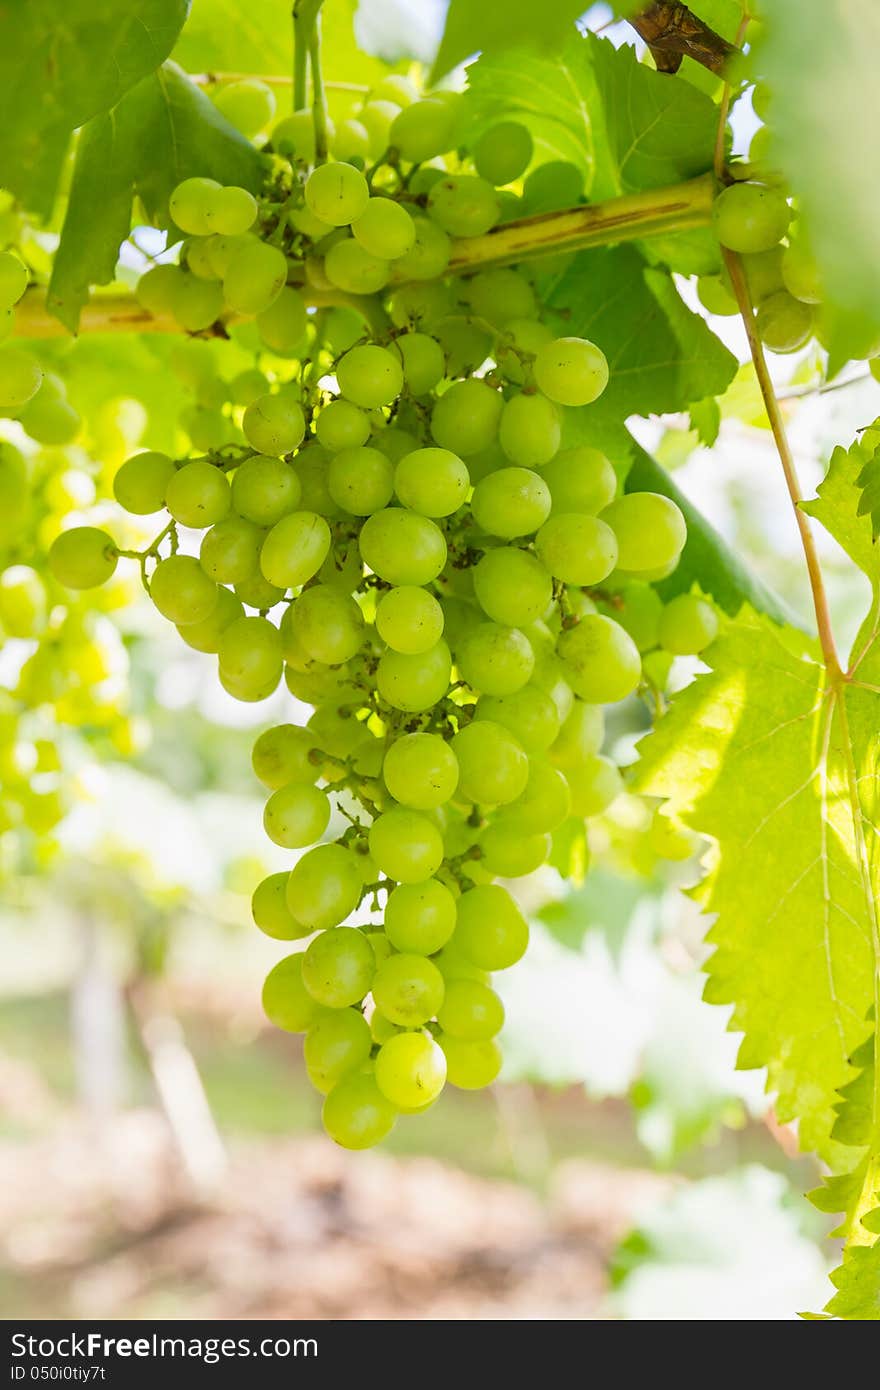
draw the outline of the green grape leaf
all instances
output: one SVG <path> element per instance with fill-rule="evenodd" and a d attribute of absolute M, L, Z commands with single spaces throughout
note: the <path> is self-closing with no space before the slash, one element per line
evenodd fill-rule
<path fill-rule="evenodd" d="M 880 555 L 872 540 L 869 518 L 858 516 L 860 450 L 836 450 L 816 500 L 805 505 L 872 582 L 872 605 L 854 645 L 847 679 L 833 680 L 805 644 L 745 610 L 705 655 L 711 670 L 674 698 L 669 713 L 641 746 L 640 790 L 669 799 L 673 813 L 717 843 L 713 861 L 699 893 L 704 909 L 717 915 L 707 939 L 715 950 L 707 964 L 706 999 L 735 1006 L 731 1026 L 743 1033 L 740 1066 L 766 1066 L 781 1120 L 798 1120 L 801 1143 L 825 1156 L 836 1174 L 819 1203 L 827 1210 L 832 1201 L 845 1211 L 848 1242 L 838 1294 L 828 1307 L 833 1316 L 865 1316 L 848 1310 L 871 1296 L 856 1291 L 853 1271 L 871 1272 L 877 1257 L 868 1237 L 875 1229 L 880 1158 L 880 1088 L 877 1084 L 877 1029 L 865 1052 L 865 1015 L 873 1003 L 873 977 L 880 964 L 877 900 L 880 895 L 880 786 L 877 729 L 880 718 Z M 854 1155 L 853 1146 L 867 1144 L 867 1156 Z"/>
<path fill-rule="evenodd" d="M 451 0 L 447 13 L 446 24 L 429 80 L 434 82 L 470 57 L 480 52 L 489 53 L 526 44 L 530 49 L 552 54 L 562 47 L 576 19 L 584 12 L 583 0 L 549 0 L 539 7 L 530 0 L 484 0 L 476 6 L 469 0 Z"/>
<path fill-rule="evenodd" d="M 797 627 L 803 625 L 801 619 L 791 611 L 783 600 L 749 570 L 742 559 L 689 501 L 662 467 L 643 449 L 634 444 L 634 461 L 626 479 L 626 490 L 631 491 L 656 491 L 672 498 L 684 513 L 688 528 L 687 541 L 678 566 L 671 576 L 657 586 L 662 598 L 667 600 L 682 592 L 690 592 L 695 583 L 725 611 L 734 617 L 745 603 L 779 623 Z"/>
<path fill-rule="evenodd" d="M 501 118 L 514 118 L 530 129 L 539 158 L 571 161 L 584 172 L 586 193 L 590 193 L 594 179 L 596 152 L 593 123 L 600 106 L 589 45 L 581 34 L 573 34 L 559 54 L 551 55 L 532 49 L 517 48 L 485 54 L 469 68 L 462 129 L 463 138 L 469 142 Z M 611 172 L 602 174 L 603 183 L 608 184 Z"/>
<path fill-rule="evenodd" d="M 703 400 L 692 404 L 689 409 L 689 415 L 692 429 L 696 432 L 701 444 L 710 448 L 716 443 L 720 429 L 721 417 L 720 407 L 716 398 L 708 397 Z"/>
<path fill-rule="evenodd" d="M 129 233 L 133 197 L 136 193 L 157 225 L 167 224 L 167 202 L 172 189 L 181 179 L 198 174 L 256 191 L 260 185 L 261 159 L 251 144 L 229 125 L 204 94 L 195 87 L 175 64 L 169 63 L 134 87 L 111 113 L 93 119 L 81 134 L 65 221 L 49 287 L 48 307 L 70 331 L 76 331 L 79 315 L 92 285 L 109 283 L 114 277 L 120 245 Z"/>
<path fill-rule="evenodd" d="M 612 154 L 612 185 L 607 188 L 595 187 L 595 196 L 600 197 L 669 185 L 700 174 L 712 167 L 717 124 L 717 108 L 710 98 L 679 77 L 660 73 L 640 62 L 633 46 L 625 44 L 617 47 L 609 41 L 589 36 L 589 46 L 600 99 L 605 138 Z"/>
<path fill-rule="evenodd" d="M 870 516 L 872 538 L 875 542 L 880 534 L 880 448 L 865 461 L 857 477 L 857 484 L 861 491 L 858 509 L 859 516 Z"/>
<path fill-rule="evenodd" d="M 188 0 L 40 0 L 3 6 L 0 20 L 0 183 L 42 214 L 49 212 L 61 161 L 71 132 L 116 104 L 128 90 L 162 63 L 170 52 L 189 10 Z"/>
<path fill-rule="evenodd" d="M 850 0 L 845 6 L 804 5 L 801 0 L 763 0 L 762 9 L 763 28 L 755 65 L 771 91 L 775 156 L 797 195 L 819 265 L 827 298 L 835 305 L 867 321 L 876 337 L 880 329 L 880 263 L 876 254 L 875 230 L 880 220 L 880 148 L 875 140 L 854 139 L 854 132 L 876 130 L 880 124 L 880 91 L 876 79 L 876 56 L 880 43 L 880 9 L 874 0 Z"/>
<path fill-rule="evenodd" d="M 726 389 L 735 374 L 737 361 L 701 318 L 684 305 L 668 273 L 648 267 L 634 247 L 624 246 L 580 252 L 555 284 L 547 301 L 564 332 L 581 334 L 600 345 L 608 360 L 611 380 L 596 404 L 583 408 L 589 419 L 623 420 L 630 415 L 675 412 Z"/>
<path fill-rule="evenodd" d="M 835 1317 L 847 1320 L 880 1320 L 880 1240 L 869 1246 L 852 1246 L 845 1252 L 842 1265 L 830 1275 L 837 1292 L 826 1306 L 826 1311 Z"/>

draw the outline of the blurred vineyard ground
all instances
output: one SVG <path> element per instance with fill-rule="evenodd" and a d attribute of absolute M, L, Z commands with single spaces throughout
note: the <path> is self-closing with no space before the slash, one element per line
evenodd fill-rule
<path fill-rule="evenodd" d="M 240 1019 L 231 1029 L 218 1000 L 189 1001 L 182 1021 L 226 1149 L 227 1163 L 199 1192 L 190 1181 L 135 1048 L 128 1083 L 131 1106 L 103 1119 L 75 1107 L 65 993 L 9 997 L 0 1008 L 0 1230 L 0 1301 L 6 1318 L 161 1317 L 184 1318 L 593 1318 L 619 1315 L 611 1285 L 618 1244 L 641 1218 L 682 1191 L 699 1189 L 701 1177 L 749 1164 L 778 1169 L 797 1186 L 811 1181 L 806 1165 L 791 1160 L 765 1125 L 753 1124 L 689 1155 L 674 1173 L 651 1171 L 636 1136 L 631 1109 L 623 1102 L 590 1103 L 578 1087 L 556 1092 L 522 1086 L 504 1088 L 494 1096 L 456 1094 L 418 1126 L 400 1129 L 383 1154 L 349 1155 L 315 1135 L 318 1106 L 297 1058 L 296 1043 L 263 1029 L 242 1048 Z"/>

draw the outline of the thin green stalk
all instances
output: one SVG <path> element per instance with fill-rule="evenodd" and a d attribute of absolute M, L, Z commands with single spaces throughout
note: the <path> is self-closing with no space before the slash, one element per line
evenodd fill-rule
<path fill-rule="evenodd" d="M 315 162 L 318 166 L 328 160 L 328 116 L 325 92 L 322 78 L 320 50 L 321 46 L 321 30 L 320 15 L 316 15 L 309 42 L 309 56 L 312 86 L 312 108 L 315 142 Z"/>

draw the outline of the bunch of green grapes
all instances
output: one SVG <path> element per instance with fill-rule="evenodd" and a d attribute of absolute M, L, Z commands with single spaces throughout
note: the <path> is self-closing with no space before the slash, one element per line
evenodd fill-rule
<path fill-rule="evenodd" d="M 507 121 L 486 128 L 467 154 L 459 148 L 459 97 L 445 92 L 420 99 L 405 79 L 389 78 L 370 94 L 358 117 L 332 132 L 336 159 L 312 169 L 311 123 L 297 113 L 274 126 L 264 146 L 275 158 L 274 186 L 243 231 L 229 233 L 215 222 L 227 191 L 208 180 L 186 180 L 171 197 L 171 216 L 187 237 L 179 265 L 151 269 L 141 282 L 141 299 L 159 309 L 153 290 L 195 281 L 212 288 L 213 312 L 246 317 L 255 366 L 231 384 L 199 378 L 196 408 L 214 412 L 214 434 L 185 425 L 193 447 L 184 457 L 146 451 L 126 459 L 113 480 L 116 499 L 129 514 L 156 517 L 156 540 L 140 555 L 152 602 L 189 646 L 216 657 L 219 681 L 233 698 L 260 703 L 280 687 L 313 710 L 304 727 L 290 721 L 266 730 L 254 744 L 254 771 L 268 792 L 263 823 L 270 839 L 292 853 L 291 868 L 261 882 L 252 901 L 255 924 L 273 939 L 303 943 L 270 972 L 263 997 L 268 1018 L 287 1031 L 303 1032 L 306 1069 L 324 1096 L 324 1126 L 338 1143 L 358 1149 L 381 1141 L 399 1117 L 432 1106 L 446 1083 L 468 1089 L 490 1085 L 500 1070 L 503 1008 L 492 977 L 520 961 L 528 944 L 528 925 L 507 884 L 547 864 L 556 835 L 605 812 L 623 789 L 621 773 L 604 749 L 604 708 L 663 685 L 673 657 L 703 652 L 719 627 L 714 607 L 693 592 L 662 603 L 653 584 L 673 573 L 686 541 L 685 520 L 673 501 L 657 493 L 621 493 L 615 464 L 589 443 L 589 408 L 609 382 L 602 346 L 556 330 L 523 268 L 486 269 L 463 279 L 448 274 L 454 239 L 484 235 L 514 209 L 582 196 L 575 166 L 537 166 L 526 127 Z M 100 584 L 119 554 L 108 532 L 87 528 L 61 534 L 49 557 L 56 580 L 75 589 Z M 302 287 L 347 301 L 347 308 L 307 312 Z M 653 838 L 675 858 L 683 841 L 659 823 Z"/>

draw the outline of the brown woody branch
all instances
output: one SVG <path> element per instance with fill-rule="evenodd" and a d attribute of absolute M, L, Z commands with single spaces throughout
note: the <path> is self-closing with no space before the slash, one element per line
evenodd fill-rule
<path fill-rule="evenodd" d="M 739 50 L 711 28 L 685 5 L 671 0 L 656 0 L 630 17 L 629 22 L 649 46 L 659 71 L 671 73 L 677 72 L 684 57 L 689 57 L 714 73 L 721 74 L 729 61 Z"/>

